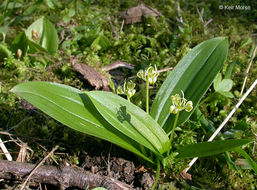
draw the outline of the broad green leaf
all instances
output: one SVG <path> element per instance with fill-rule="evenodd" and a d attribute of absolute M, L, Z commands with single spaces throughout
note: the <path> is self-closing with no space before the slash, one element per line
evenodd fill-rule
<path fill-rule="evenodd" d="M 242 155 L 246 160 L 251 168 L 254 170 L 255 174 L 257 174 L 257 166 L 256 162 L 254 162 L 251 158 L 244 150 L 240 148 L 238 148 L 234 149 L 234 150 Z"/>
<path fill-rule="evenodd" d="M 217 75 L 221 69 L 226 59 L 228 51 L 228 41 L 225 37 L 220 37 L 205 41 L 195 47 L 180 61 L 169 75 L 162 85 L 158 92 L 151 108 L 151 112 L 150 113 L 155 120 L 161 125 L 167 133 L 171 133 L 170 132 L 176 115 L 170 114 L 169 109 L 172 103 L 169 97 L 178 93 L 181 94 L 181 90 L 183 91 L 187 100 L 192 100 L 194 108 L 190 113 L 184 111 L 180 113 L 180 116 L 178 120 L 178 125 L 184 123 L 190 116 L 194 110 L 197 106 L 202 97 L 208 89 Z"/>
<path fill-rule="evenodd" d="M 140 145 L 135 141 L 111 126 L 100 114 L 96 109 L 89 97 L 83 92 L 75 88 L 64 85 L 54 83 L 42 82 L 29 82 L 16 85 L 11 91 L 15 93 L 29 102 L 41 110 L 48 115 L 67 126 L 76 130 L 108 141 L 118 145 L 140 156 L 149 162 L 153 163 L 153 161 L 140 152 Z"/>
<path fill-rule="evenodd" d="M 32 53 L 34 53 L 42 51 L 42 52 L 46 52 L 48 51 L 41 46 L 35 42 L 29 39 L 28 40 L 29 52 Z"/>
<path fill-rule="evenodd" d="M 53 24 L 47 19 L 43 17 L 33 22 L 26 31 L 26 34 L 29 39 L 37 43 L 45 49 L 51 54 L 57 53 L 56 52 L 58 48 L 58 37 L 57 32 Z M 39 39 L 36 41 L 34 39 L 32 34 L 32 30 L 35 30 L 38 34 Z"/>
<path fill-rule="evenodd" d="M 177 151 L 180 154 L 176 157 L 181 158 L 187 158 L 200 157 L 204 157 L 213 155 L 217 154 L 231 150 L 235 148 L 251 142 L 253 140 L 245 139 L 234 139 L 230 140 L 224 140 L 209 142 L 205 142 L 187 145 L 181 148 Z"/>
<path fill-rule="evenodd" d="M 26 54 L 27 53 L 28 45 L 28 40 L 26 36 L 24 31 L 20 33 L 14 40 L 11 45 L 11 48 L 10 48 L 15 55 L 17 56 L 17 51 L 18 49 L 22 50 L 22 56 Z"/>
<path fill-rule="evenodd" d="M 119 131 L 134 140 L 146 147 L 152 151 L 156 154 L 161 154 L 168 151 L 169 145 L 169 140 L 166 134 L 163 130 L 158 124 L 158 123 L 153 120 L 151 116 L 141 109 L 135 105 L 115 94 L 108 92 L 97 91 L 93 91 L 87 93 L 92 101 L 96 108 L 107 121 Z"/>

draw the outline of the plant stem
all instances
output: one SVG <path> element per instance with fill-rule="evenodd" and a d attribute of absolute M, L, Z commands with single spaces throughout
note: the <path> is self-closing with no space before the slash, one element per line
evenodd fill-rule
<path fill-rule="evenodd" d="M 174 133 L 177 123 L 179 115 L 179 111 L 176 115 L 172 130 L 170 136 L 170 143 L 171 147 L 170 148 L 168 156 L 169 154 L 170 156 L 170 152 L 172 148 L 172 144 Z"/>
<path fill-rule="evenodd" d="M 146 84 L 146 112 L 149 113 L 149 82 L 147 79 Z"/>
<path fill-rule="evenodd" d="M 152 187 L 151 186 L 151 190 L 154 190 L 159 180 L 160 176 L 160 162 L 158 158 L 157 163 L 157 165 L 156 178 Z"/>

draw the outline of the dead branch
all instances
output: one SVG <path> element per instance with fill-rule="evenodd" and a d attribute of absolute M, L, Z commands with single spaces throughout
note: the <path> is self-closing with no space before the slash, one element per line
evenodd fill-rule
<path fill-rule="evenodd" d="M 39 167 L 43 164 L 44 164 L 44 163 L 48 158 L 49 157 L 56 151 L 54 150 L 57 150 L 59 146 L 57 146 L 59 145 L 55 146 L 49 154 L 35 167 L 31 172 L 23 184 L 21 188 L 21 190 L 23 190 L 25 187 L 27 183 L 32 177 L 33 175 Z"/>
<path fill-rule="evenodd" d="M 65 187 L 65 188 L 72 187 L 78 187 L 82 189 L 86 189 L 87 187 L 90 189 L 97 187 L 103 187 L 107 189 L 114 190 L 130 190 L 134 188 L 113 178 L 97 175 L 79 168 L 69 167 L 40 166 L 34 173 L 32 177 L 31 176 L 31 181 Z M 36 165 L 28 163 L 22 163 L 11 161 L 4 160 L 0 160 L 0 178 L 12 180 L 21 180 L 23 177 L 28 175 L 36 166 Z"/>

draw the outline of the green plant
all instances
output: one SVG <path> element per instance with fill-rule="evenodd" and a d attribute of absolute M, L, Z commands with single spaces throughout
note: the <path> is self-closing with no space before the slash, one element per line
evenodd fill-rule
<path fill-rule="evenodd" d="M 84 92 L 68 86 L 53 83 L 43 82 L 29 82 L 20 84 L 14 87 L 12 91 L 28 101 L 58 121 L 74 129 L 105 140 L 109 141 L 122 147 L 134 153 L 153 164 L 157 164 L 157 177 L 153 189 L 157 183 L 160 172 L 160 163 L 168 159 L 172 159 L 173 153 L 178 151 L 178 157 L 182 158 L 204 156 L 208 156 L 230 150 L 250 142 L 252 140 L 228 140 L 200 143 L 185 146 L 177 150 L 172 150 L 172 139 L 175 127 L 186 122 L 211 84 L 222 67 L 226 59 L 228 48 L 228 44 L 227 39 L 221 37 L 208 40 L 200 44 L 190 51 L 178 64 L 163 83 L 154 101 L 149 114 L 135 105 L 115 94 L 107 92 L 97 91 Z M 182 99 L 177 95 L 170 100 L 171 95 L 179 94 L 181 91 L 185 92 Z M 148 74 L 153 72 L 148 71 L 140 77 L 145 78 L 149 81 Z M 175 115 L 170 114 L 170 112 L 175 113 L 172 106 L 176 106 L 179 112 Z M 152 76 L 157 77 L 155 71 Z M 181 111 L 184 109 L 188 112 Z"/>

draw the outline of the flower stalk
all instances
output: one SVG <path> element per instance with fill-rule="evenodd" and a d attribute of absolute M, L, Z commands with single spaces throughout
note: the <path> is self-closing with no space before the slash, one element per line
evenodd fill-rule
<path fill-rule="evenodd" d="M 145 71 L 141 70 L 137 73 L 138 78 L 139 78 L 143 79 L 146 83 L 146 112 L 149 113 L 149 85 L 152 85 L 156 83 L 159 73 L 155 64 L 155 67 L 154 67 L 150 65 Z"/>

